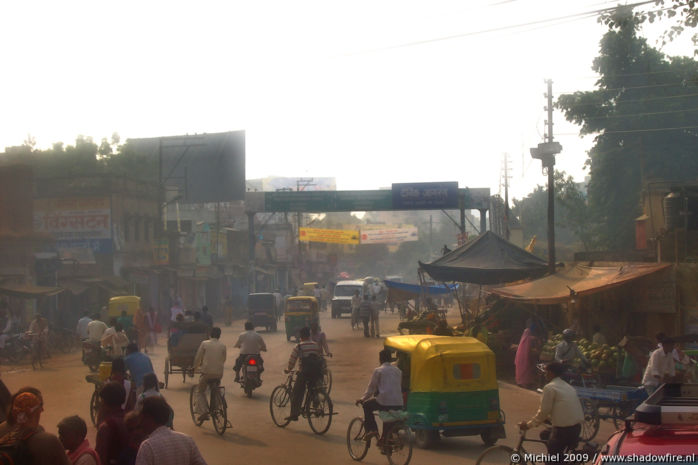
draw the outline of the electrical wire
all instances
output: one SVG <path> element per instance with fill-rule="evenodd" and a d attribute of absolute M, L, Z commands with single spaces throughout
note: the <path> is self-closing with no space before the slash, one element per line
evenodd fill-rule
<path fill-rule="evenodd" d="M 627 103 L 644 102 L 660 100 L 680 98 L 691 97 L 698 96 L 698 93 L 691 93 L 689 94 L 680 94 L 668 96 L 664 96 L 650 97 L 638 99 L 623 99 L 621 103 Z M 588 103 L 586 104 L 579 104 L 579 106 L 596 106 L 596 103 Z M 589 91 L 592 92 L 597 92 L 595 91 Z"/>
<path fill-rule="evenodd" d="M 563 136 L 576 136 L 581 137 L 590 136 L 595 134 L 599 135 L 610 134 L 616 134 L 639 133 L 654 132 L 671 131 L 693 129 L 698 129 L 698 126 L 682 126 L 680 127 L 654 128 L 628 130 L 596 131 L 593 133 L 584 134 L 566 133 L 556 133 L 554 137 Z"/>
<path fill-rule="evenodd" d="M 634 117 L 645 116 L 662 115 L 667 114 L 687 112 L 698 111 L 698 108 L 690 108 L 688 109 L 683 109 L 663 111 L 656 112 L 634 113 L 627 113 L 612 115 L 601 116 L 584 118 L 584 120 L 593 120 L 615 118 Z"/>

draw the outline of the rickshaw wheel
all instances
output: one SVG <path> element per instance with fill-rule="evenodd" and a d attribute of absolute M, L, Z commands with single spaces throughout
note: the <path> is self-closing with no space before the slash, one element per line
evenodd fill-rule
<path fill-rule="evenodd" d="M 164 379 L 164 387 L 167 388 L 168 386 L 169 375 L 170 369 L 170 365 L 169 358 L 165 360 Z"/>
<path fill-rule="evenodd" d="M 489 447 L 494 446 L 498 439 L 495 434 L 495 430 L 493 429 L 488 429 L 488 430 L 481 433 L 480 434 L 482 440 L 485 446 Z"/>
<path fill-rule="evenodd" d="M 422 449 L 427 449 L 431 447 L 440 439 L 440 435 L 438 431 L 427 430 L 423 429 L 418 429 L 414 431 L 415 444 Z"/>
<path fill-rule="evenodd" d="M 99 394 L 96 388 L 91 397 L 90 404 L 90 417 L 92 422 L 94 426 L 98 426 L 97 423 L 97 418 L 99 410 L 100 404 Z"/>
<path fill-rule="evenodd" d="M 582 424 L 582 429 L 580 434 L 580 438 L 585 441 L 590 441 L 597 435 L 600 425 L 600 420 L 598 412 L 598 405 L 593 401 L 586 398 L 581 399 L 584 416 L 584 421 Z"/>

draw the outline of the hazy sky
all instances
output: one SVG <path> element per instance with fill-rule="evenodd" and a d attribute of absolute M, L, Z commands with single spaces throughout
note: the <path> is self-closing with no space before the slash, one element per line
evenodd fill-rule
<path fill-rule="evenodd" d="M 72 142 L 79 133 L 98 140 L 117 131 L 123 139 L 245 129 L 247 133 L 247 177 L 282 176 L 336 176 L 338 189 L 372 189 L 398 182 L 427 181 L 458 181 L 462 187 L 488 187 L 498 192 L 503 154 L 508 152 L 513 163 L 512 195 L 521 196 L 545 181 L 538 161 L 532 161 L 527 149 L 543 141 L 545 78 L 554 79 L 554 93 L 593 89 L 594 77 L 590 67 L 605 29 L 592 16 L 510 27 L 610 7 L 619 2 L 592 0 L 487 0 L 217 1 L 23 1 L 0 5 L 2 52 L 0 147 L 18 145 L 31 133 L 42 149 L 57 141 Z M 555 112 L 555 131 L 564 148 L 557 167 L 583 180 L 582 166 L 592 139 L 580 140 L 576 129 Z M 691 53 L 689 34 L 665 50 L 670 53 Z M 460 35 L 452 39 L 415 44 L 422 41 Z"/>

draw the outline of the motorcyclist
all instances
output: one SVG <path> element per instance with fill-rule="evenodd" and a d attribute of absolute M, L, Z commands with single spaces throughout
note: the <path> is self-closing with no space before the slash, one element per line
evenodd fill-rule
<path fill-rule="evenodd" d="M 555 347 L 555 361 L 562 363 L 569 368 L 576 357 L 580 358 L 584 366 L 588 366 L 589 362 L 582 352 L 580 350 L 574 341 L 576 337 L 576 333 L 573 329 L 567 328 L 562 333 L 563 340 Z"/>
<path fill-rule="evenodd" d="M 263 372 L 263 360 L 260 354 L 261 350 L 266 352 L 266 346 L 261 336 L 254 330 L 253 322 L 247 321 L 244 326 L 246 331 L 242 332 L 234 346 L 236 348 L 240 348 L 240 354 L 236 360 L 234 367 L 235 375 L 235 382 L 239 382 L 239 373 L 245 360 L 248 355 L 256 355 L 259 359 L 259 373 Z"/>

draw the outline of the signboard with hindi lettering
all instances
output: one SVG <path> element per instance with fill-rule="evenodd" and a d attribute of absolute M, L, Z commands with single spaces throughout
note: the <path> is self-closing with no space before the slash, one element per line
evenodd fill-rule
<path fill-rule="evenodd" d="M 409 227 L 374 229 L 361 229 L 361 244 L 395 244 L 412 241 L 416 241 L 419 239 L 418 228 L 413 226 Z"/>
<path fill-rule="evenodd" d="M 353 230 L 339 230 L 331 229 L 309 228 L 300 228 L 300 232 L 299 237 L 301 241 L 310 242 L 316 242 L 342 244 L 348 244 L 359 245 L 359 231 Z"/>
<path fill-rule="evenodd" d="M 457 182 L 429 182 L 425 183 L 392 183 L 392 197 L 393 209 L 398 210 L 443 209 L 455 209 L 459 208 L 459 191 Z"/>
<path fill-rule="evenodd" d="M 71 255 L 76 254 L 78 249 L 88 249 L 93 253 L 111 253 L 113 249 L 112 243 L 110 199 L 106 197 L 81 197 L 77 198 L 43 198 L 34 200 L 34 232 L 46 233 L 52 236 L 56 241 L 56 247 L 60 250 L 64 250 Z"/>

